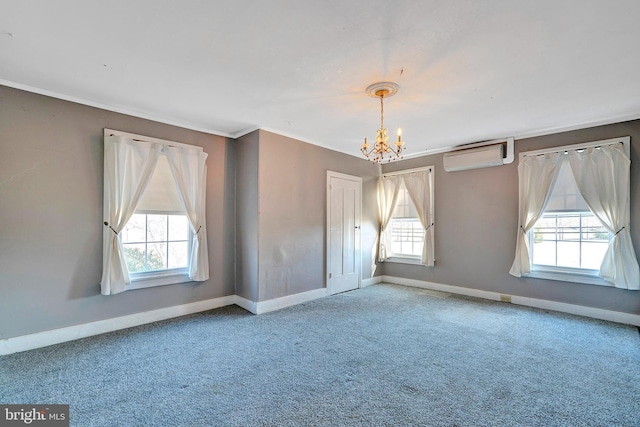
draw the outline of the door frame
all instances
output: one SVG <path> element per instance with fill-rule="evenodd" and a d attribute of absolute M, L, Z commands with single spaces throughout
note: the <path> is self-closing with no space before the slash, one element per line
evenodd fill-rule
<path fill-rule="evenodd" d="M 338 178 L 356 182 L 358 186 L 358 192 L 359 200 L 355 203 L 359 203 L 359 215 L 356 219 L 359 231 L 356 236 L 357 254 L 359 261 L 357 290 L 362 287 L 362 177 L 345 174 L 328 170 L 327 169 L 326 186 L 326 210 L 325 233 L 325 285 L 328 295 L 332 295 L 330 272 L 330 229 L 331 207 L 331 178 Z"/>

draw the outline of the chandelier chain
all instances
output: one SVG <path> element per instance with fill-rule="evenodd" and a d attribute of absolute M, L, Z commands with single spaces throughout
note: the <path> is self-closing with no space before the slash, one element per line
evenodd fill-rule
<path fill-rule="evenodd" d="M 384 98 L 384 94 L 382 94 L 380 95 L 381 111 L 381 124 L 380 128 L 383 129 L 384 127 L 384 101 L 383 103 Z"/>

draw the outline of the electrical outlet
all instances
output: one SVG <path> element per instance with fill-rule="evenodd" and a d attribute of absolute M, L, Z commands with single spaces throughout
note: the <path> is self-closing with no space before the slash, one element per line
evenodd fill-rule
<path fill-rule="evenodd" d="M 500 294 L 500 301 L 502 302 L 506 302 L 511 303 L 511 297 L 510 295 Z"/>

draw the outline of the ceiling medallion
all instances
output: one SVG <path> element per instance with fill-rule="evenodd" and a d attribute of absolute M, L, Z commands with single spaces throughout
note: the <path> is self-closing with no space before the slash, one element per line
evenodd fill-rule
<path fill-rule="evenodd" d="M 405 149 L 403 140 L 401 142 L 401 129 L 399 128 L 397 133 L 398 137 L 394 144 L 396 148 L 392 148 L 389 142 L 387 130 L 384 126 L 384 99 L 394 95 L 398 92 L 399 87 L 396 83 L 388 82 L 378 82 L 368 86 L 365 91 L 369 96 L 379 98 L 381 109 L 381 124 L 377 132 L 375 144 L 369 150 L 370 146 L 365 136 L 364 142 L 361 147 L 361 151 L 367 159 L 375 163 L 391 162 L 402 158 L 401 153 Z"/>

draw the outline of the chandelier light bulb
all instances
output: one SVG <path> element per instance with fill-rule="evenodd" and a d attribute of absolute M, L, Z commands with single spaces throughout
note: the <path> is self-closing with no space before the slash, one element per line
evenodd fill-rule
<path fill-rule="evenodd" d="M 398 128 L 398 133 L 397 131 L 398 138 L 395 144 L 399 149 L 404 145 L 404 142 L 401 141 L 402 129 L 400 128 Z"/>

